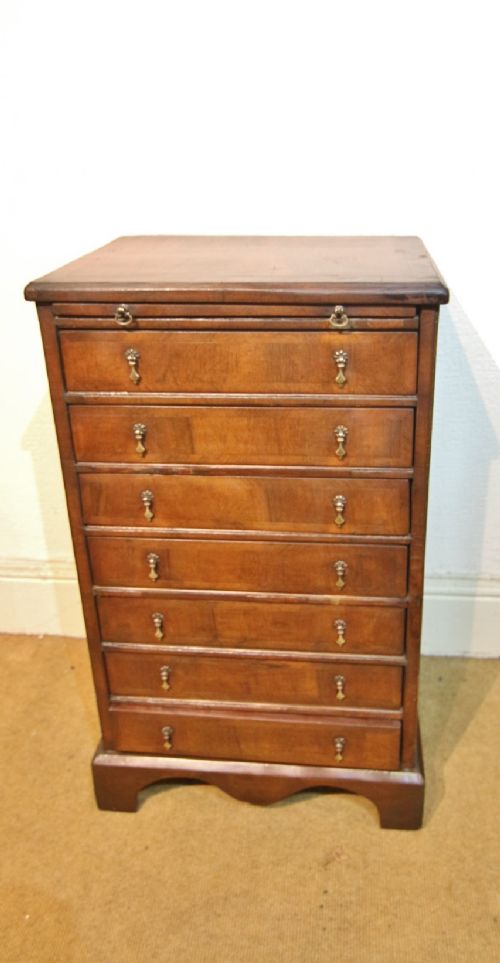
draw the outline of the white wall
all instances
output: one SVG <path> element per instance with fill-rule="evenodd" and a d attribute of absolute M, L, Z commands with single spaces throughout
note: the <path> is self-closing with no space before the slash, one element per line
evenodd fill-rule
<path fill-rule="evenodd" d="M 268 2 L 74 2 L 6 0 L 0 7 L 2 50 L 1 250 L 2 470 L 0 477 L 0 628 L 10 631 L 83 632 L 35 309 L 22 301 L 22 288 L 29 280 L 123 233 L 421 234 L 452 289 L 454 301 L 442 314 L 428 541 L 428 596 L 424 643 L 426 651 L 483 654 L 498 651 L 500 603 L 500 446 L 498 277 L 498 145 L 496 135 L 498 76 L 494 4 L 480 0 L 473 5 L 448 2 Z"/>

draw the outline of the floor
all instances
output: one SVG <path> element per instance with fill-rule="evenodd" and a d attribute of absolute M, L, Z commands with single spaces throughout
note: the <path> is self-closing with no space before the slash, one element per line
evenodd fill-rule
<path fill-rule="evenodd" d="M 421 717 L 427 779 L 425 826 L 418 832 L 380 831 L 374 806 L 360 798 L 311 791 L 265 809 L 239 803 L 212 787 L 197 785 L 156 786 L 143 793 L 138 814 L 98 812 L 93 799 L 89 762 L 99 735 L 85 646 L 80 640 L 2 636 L 0 640 L 2 803 L 0 810 L 0 957 L 3 963 L 143 963 L 227 963 L 308 963 L 422 963 L 498 963 L 500 956 L 500 836 L 498 823 L 500 774 L 500 662 L 457 659 L 424 659 L 422 676 Z"/>

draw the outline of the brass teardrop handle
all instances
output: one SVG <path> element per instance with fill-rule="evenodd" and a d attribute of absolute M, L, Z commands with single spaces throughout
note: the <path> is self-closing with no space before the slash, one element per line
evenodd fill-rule
<path fill-rule="evenodd" d="M 335 737 L 334 741 L 335 751 L 335 762 L 342 762 L 344 758 L 344 753 L 346 745 L 346 739 L 343 737 Z"/>
<path fill-rule="evenodd" d="M 165 665 L 160 668 L 160 673 L 161 685 L 162 689 L 167 690 L 171 688 L 170 680 L 171 670 L 171 666 Z"/>
<path fill-rule="evenodd" d="M 339 387 L 343 387 L 347 383 L 347 379 L 345 372 L 348 360 L 348 356 L 346 351 L 339 349 L 334 352 L 334 358 L 338 371 L 335 381 Z"/>
<path fill-rule="evenodd" d="M 133 435 L 136 442 L 136 446 L 135 449 L 136 453 L 142 456 L 146 454 L 147 450 L 144 444 L 147 429 L 145 425 L 141 423 L 137 423 L 133 425 Z"/>
<path fill-rule="evenodd" d="M 337 329 L 343 329 L 347 327 L 349 323 L 349 319 L 347 313 L 342 305 L 335 306 L 332 314 L 328 320 L 330 327 Z"/>
<path fill-rule="evenodd" d="M 337 575 L 336 587 L 339 589 L 343 589 L 346 583 L 345 578 L 347 570 L 347 564 L 344 560 L 339 560 L 334 563 L 334 569 Z"/>
<path fill-rule="evenodd" d="M 335 427 L 334 432 L 338 447 L 337 448 L 335 453 L 340 460 L 343 460 L 347 454 L 345 446 L 346 444 L 348 433 L 348 428 L 343 425 L 339 425 Z"/>
<path fill-rule="evenodd" d="M 345 523 L 344 511 L 346 507 L 347 501 L 346 497 L 342 495 L 338 495 L 334 497 L 333 502 L 336 512 L 335 523 L 338 527 L 342 527 Z"/>
<path fill-rule="evenodd" d="M 347 626 L 346 621 L 341 619 L 337 619 L 334 623 L 334 627 L 336 628 L 337 632 L 336 644 L 340 647 L 343 647 L 347 642 L 345 635 L 346 630 Z"/>
<path fill-rule="evenodd" d="M 161 729 L 163 740 L 163 745 L 164 749 L 168 751 L 173 748 L 173 737 L 174 731 L 172 726 L 166 726 Z"/>
<path fill-rule="evenodd" d="M 120 304 L 117 308 L 114 315 L 114 319 L 117 324 L 122 327 L 130 326 L 133 322 L 133 316 L 127 304 Z"/>
<path fill-rule="evenodd" d="M 164 617 L 162 613 L 157 612 L 152 614 L 152 620 L 154 625 L 155 631 L 154 633 L 156 638 L 161 641 L 164 637 Z"/>
<path fill-rule="evenodd" d="M 345 677 L 341 675 L 335 675 L 336 694 L 336 698 L 338 701 L 342 701 L 346 698 L 345 691 Z"/>
<path fill-rule="evenodd" d="M 141 380 L 141 376 L 138 369 L 138 365 L 140 358 L 139 352 L 133 348 L 129 348 L 124 352 L 124 356 L 128 363 L 129 367 L 129 378 L 134 384 L 138 384 Z"/>
<path fill-rule="evenodd" d="M 158 570 L 160 559 L 158 555 L 154 553 L 149 553 L 147 556 L 147 560 L 149 568 L 148 577 L 153 581 L 159 580 L 159 574 Z"/>
<path fill-rule="evenodd" d="M 154 498 L 153 493 L 149 490 L 145 490 L 141 492 L 141 498 L 144 508 L 144 516 L 147 521 L 151 522 L 154 517 L 153 506 Z"/>

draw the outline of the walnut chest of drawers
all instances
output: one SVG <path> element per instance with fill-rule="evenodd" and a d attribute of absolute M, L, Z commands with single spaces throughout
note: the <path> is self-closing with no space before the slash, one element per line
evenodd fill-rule
<path fill-rule="evenodd" d="M 413 828 L 421 824 L 424 783 L 418 735 L 417 696 L 427 491 L 437 315 L 449 292 L 418 238 L 125 237 L 28 285 L 26 296 L 38 304 L 102 731 L 93 766 L 97 802 L 103 809 L 134 810 L 139 790 L 159 780 L 187 778 L 209 782 L 246 801 L 271 802 L 308 787 L 324 786 L 366 795 L 377 805 L 383 827 Z"/>

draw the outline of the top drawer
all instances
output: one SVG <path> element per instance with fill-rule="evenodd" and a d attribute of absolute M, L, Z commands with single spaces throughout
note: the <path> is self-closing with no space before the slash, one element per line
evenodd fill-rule
<path fill-rule="evenodd" d="M 151 393 L 271 393 L 397 395 L 413 394 L 416 390 L 417 332 L 341 332 L 147 331 L 61 331 L 60 338 L 66 386 L 69 391 Z"/>

